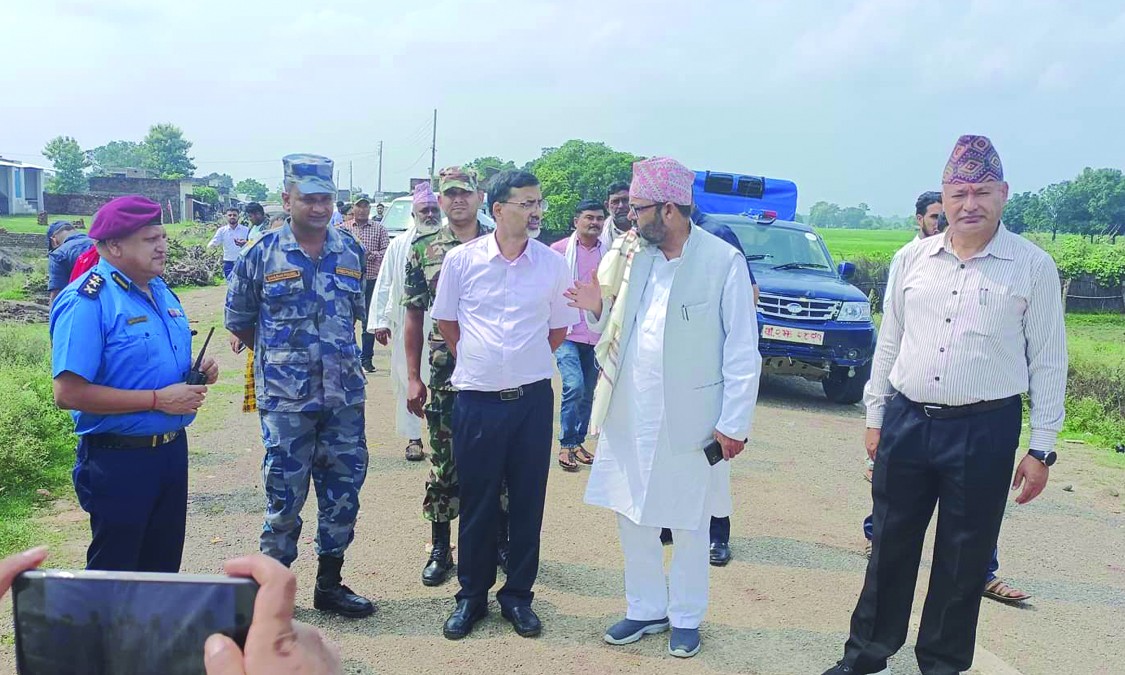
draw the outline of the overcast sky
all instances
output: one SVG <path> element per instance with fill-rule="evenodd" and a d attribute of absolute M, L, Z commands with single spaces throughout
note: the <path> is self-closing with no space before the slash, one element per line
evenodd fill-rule
<path fill-rule="evenodd" d="M 998 145 L 1012 189 L 1020 192 L 1072 177 L 1085 166 L 1125 166 L 1125 3 L 1115 0 L 1077 2 L 870 0 L 677 0 L 428 0 L 417 2 L 374 0 L 201 0 L 167 3 L 150 0 L 40 0 L 4 3 L 0 107 L 0 155 L 37 163 L 44 143 L 56 135 L 72 135 L 87 150 L 115 139 L 140 140 L 153 122 L 172 122 L 185 130 L 200 175 L 216 171 L 278 185 L 283 154 L 310 151 L 335 158 L 345 188 L 351 161 L 356 185 L 374 190 L 377 143 L 384 140 L 383 189 L 400 191 L 429 168 L 430 115 L 438 108 L 438 167 L 490 154 L 523 163 L 569 139 L 597 140 L 640 155 L 671 155 L 692 167 L 789 178 L 799 185 L 801 212 L 820 199 L 848 205 L 866 201 L 877 214 L 909 213 L 918 192 L 937 187 L 942 167 L 959 133 L 986 133 Z"/>

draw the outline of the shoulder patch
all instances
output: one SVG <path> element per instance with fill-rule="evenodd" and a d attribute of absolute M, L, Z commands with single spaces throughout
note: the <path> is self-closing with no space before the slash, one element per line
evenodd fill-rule
<path fill-rule="evenodd" d="M 337 266 L 335 270 L 337 274 L 354 278 L 358 280 L 362 278 L 362 273 L 358 270 L 353 269 L 341 266 Z"/>
<path fill-rule="evenodd" d="M 90 273 L 86 280 L 77 291 L 82 296 L 92 299 L 96 299 L 100 293 L 105 284 L 105 278 L 95 271 Z"/>
<path fill-rule="evenodd" d="M 124 290 L 128 290 L 129 286 L 129 282 L 123 275 L 115 271 L 111 273 L 111 277 L 118 286 Z"/>
<path fill-rule="evenodd" d="M 302 275 L 300 269 L 292 269 L 281 271 L 266 275 L 265 280 L 268 283 L 272 283 L 291 279 L 300 278 Z"/>

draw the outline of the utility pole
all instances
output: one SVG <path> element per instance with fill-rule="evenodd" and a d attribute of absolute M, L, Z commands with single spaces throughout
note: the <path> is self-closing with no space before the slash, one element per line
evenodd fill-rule
<path fill-rule="evenodd" d="M 354 177 L 353 162 L 349 159 L 349 196 L 351 197 L 354 190 Z"/>
<path fill-rule="evenodd" d="M 378 167 L 377 190 L 380 195 L 382 194 L 382 187 L 381 182 L 383 158 L 383 141 L 379 141 L 378 152 Z"/>
<path fill-rule="evenodd" d="M 430 178 L 434 178 L 436 167 L 436 136 L 437 114 L 437 110 L 435 107 L 433 114 L 433 125 L 432 134 L 431 155 Z"/>

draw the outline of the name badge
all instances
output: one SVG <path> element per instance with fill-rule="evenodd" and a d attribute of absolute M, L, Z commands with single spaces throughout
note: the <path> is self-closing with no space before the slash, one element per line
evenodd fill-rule
<path fill-rule="evenodd" d="M 272 283 L 301 277 L 301 271 L 297 269 L 291 269 L 266 275 L 265 280 L 268 283 Z"/>
<path fill-rule="evenodd" d="M 139 316 L 131 317 L 127 319 L 127 325 L 135 325 L 149 321 L 147 315 L 141 315 Z"/>
<path fill-rule="evenodd" d="M 362 278 L 362 273 L 358 270 L 356 270 L 340 266 L 338 266 L 335 270 L 337 274 L 350 277 L 359 280 Z"/>

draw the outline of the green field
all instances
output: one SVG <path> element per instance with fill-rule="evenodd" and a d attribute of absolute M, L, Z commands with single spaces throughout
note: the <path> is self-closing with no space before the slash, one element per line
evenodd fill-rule
<path fill-rule="evenodd" d="M 33 215 L 25 216 L 0 216 L 0 228 L 15 233 L 46 233 L 46 228 L 38 225 L 37 217 Z M 84 220 L 87 228 L 93 223 L 93 215 L 51 215 L 48 221 L 53 222 L 57 220 L 68 220 L 72 221 L 80 219 Z M 187 222 L 183 223 L 176 223 L 168 226 L 169 233 L 175 233 L 192 223 Z"/>
<path fill-rule="evenodd" d="M 854 259 L 861 256 L 870 257 L 890 257 L 900 248 L 911 240 L 915 235 L 915 230 L 862 230 L 833 228 L 817 230 L 825 242 L 830 252 L 837 262 Z"/>

